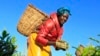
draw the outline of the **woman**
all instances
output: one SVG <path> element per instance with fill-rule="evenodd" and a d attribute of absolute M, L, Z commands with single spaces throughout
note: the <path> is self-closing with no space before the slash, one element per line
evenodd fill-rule
<path fill-rule="evenodd" d="M 32 33 L 28 38 L 28 56 L 51 56 L 51 53 L 50 46 L 54 46 L 55 49 L 56 47 L 56 41 L 61 39 L 61 37 L 63 33 L 63 28 L 62 28 L 64 23 L 67 22 L 69 15 L 71 15 L 69 10 L 67 8 L 63 7 L 59 8 L 57 11 L 57 13 L 52 13 L 48 19 L 41 25 L 40 24 L 39 31 L 38 33 Z"/>

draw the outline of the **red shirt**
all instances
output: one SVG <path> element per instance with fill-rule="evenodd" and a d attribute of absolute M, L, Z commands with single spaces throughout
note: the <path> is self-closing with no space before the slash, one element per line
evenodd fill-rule
<path fill-rule="evenodd" d="M 50 18 L 49 18 L 40 26 L 38 34 L 36 40 L 38 43 L 44 45 L 44 46 L 48 44 L 46 43 L 49 41 L 56 41 L 57 39 L 61 39 L 62 33 L 63 33 L 63 29 L 62 26 L 61 28 L 59 23 L 58 20 L 56 13 L 54 13 L 50 15 Z"/>

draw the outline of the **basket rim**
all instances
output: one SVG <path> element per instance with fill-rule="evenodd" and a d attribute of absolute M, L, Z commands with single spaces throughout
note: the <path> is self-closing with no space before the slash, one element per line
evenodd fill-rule
<path fill-rule="evenodd" d="M 46 17 L 50 17 L 45 13 L 44 13 L 40 10 L 31 4 L 28 4 L 29 7 L 33 8 L 45 16 Z"/>

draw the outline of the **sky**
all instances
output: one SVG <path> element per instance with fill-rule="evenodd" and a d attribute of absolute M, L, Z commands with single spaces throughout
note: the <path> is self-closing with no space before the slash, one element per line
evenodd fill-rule
<path fill-rule="evenodd" d="M 66 54 L 67 52 L 72 54 L 72 56 L 75 56 L 75 49 L 71 47 L 73 46 L 77 47 L 80 44 L 82 44 L 86 46 L 87 45 L 91 43 L 95 44 L 93 45 L 97 45 L 98 44 L 94 43 L 88 39 L 90 37 L 94 37 L 96 39 L 100 40 L 100 38 L 96 36 L 98 35 L 96 34 L 100 34 L 100 0 L 0 0 L 0 35 L 1 33 L 5 28 L 8 32 L 9 32 L 11 36 L 16 36 L 17 41 L 16 45 L 17 43 L 18 47 L 17 50 L 23 53 L 26 53 L 27 51 L 27 44 L 26 46 L 27 41 L 27 37 L 26 37 L 22 35 L 17 31 L 17 27 L 18 21 L 19 21 L 21 16 L 26 8 L 28 4 L 32 4 L 33 5 L 42 11 L 49 15 L 50 15 L 50 13 L 56 12 L 57 9 L 64 6 L 64 7 L 68 7 L 70 10 L 72 15 L 70 16 L 68 21 L 64 25 L 64 33 L 62 37 L 62 39 L 68 42 L 70 47 L 69 48 L 67 51 L 54 51 L 56 50 L 52 47 L 51 46 L 52 50 L 52 56 L 66 56 Z"/>

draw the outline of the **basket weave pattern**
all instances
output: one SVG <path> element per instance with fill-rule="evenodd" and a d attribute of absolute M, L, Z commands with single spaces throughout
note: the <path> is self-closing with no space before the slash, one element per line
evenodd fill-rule
<path fill-rule="evenodd" d="M 28 5 L 28 6 L 20 19 L 18 23 L 17 28 L 18 32 L 19 32 L 23 35 L 27 36 L 33 32 L 37 32 L 37 29 L 39 25 L 43 23 L 43 20 L 44 22 L 47 18 L 49 16 L 38 9 L 31 5 Z"/>

